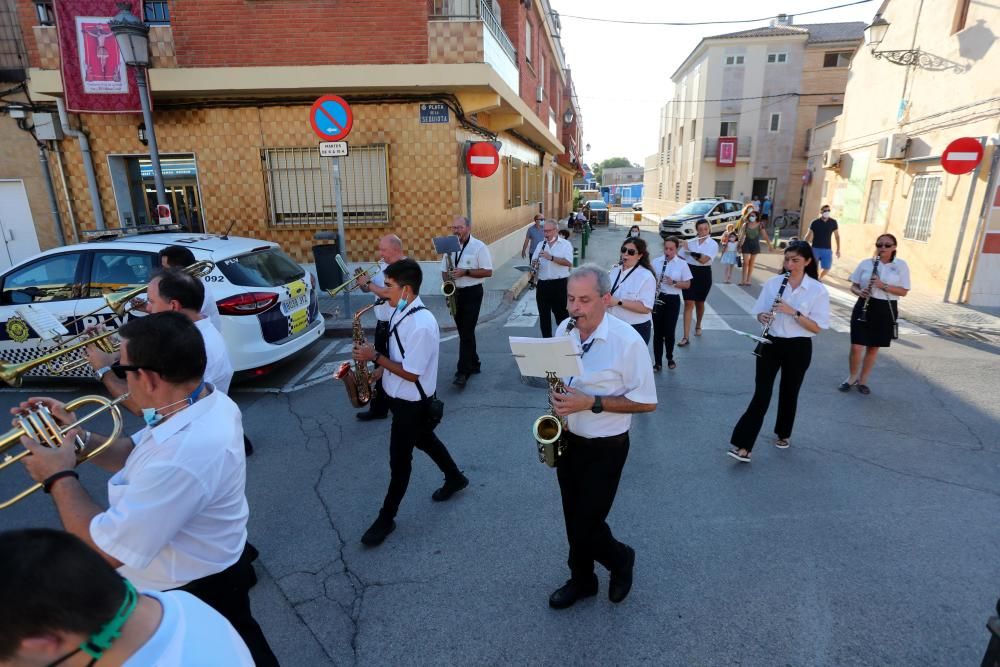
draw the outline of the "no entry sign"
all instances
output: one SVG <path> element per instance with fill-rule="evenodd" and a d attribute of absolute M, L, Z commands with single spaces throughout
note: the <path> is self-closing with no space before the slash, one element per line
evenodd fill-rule
<path fill-rule="evenodd" d="M 495 146 L 489 142 L 474 142 L 469 146 L 465 160 L 467 169 L 471 175 L 482 178 L 488 177 L 494 174 L 498 169 L 500 160 L 498 152 Z"/>
<path fill-rule="evenodd" d="M 974 170 L 983 157 L 983 146 L 978 139 L 971 137 L 962 137 L 951 142 L 942 154 L 941 161 L 942 168 L 949 173 L 957 175 L 965 174 Z"/>
<path fill-rule="evenodd" d="M 324 95 L 314 102 L 310 111 L 310 123 L 315 133 L 324 141 L 333 142 L 339 141 L 347 137 L 351 130 L 353 123 L 353 113 L 347 102 L 339 96 L 333 95 Z"/>

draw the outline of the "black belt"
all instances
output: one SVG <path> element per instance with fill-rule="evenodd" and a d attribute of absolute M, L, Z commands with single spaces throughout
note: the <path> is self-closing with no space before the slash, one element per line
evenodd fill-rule
<path fill-rule="evenodd" d="M 564 431 L 564 435 L 568 441 L 595 446 L 608 445 L 620 445 L 625 443 L 628 439 L 628 431 L 618 435 L 587 438 L 568 431 Z"/>
<path fill-rule="evenodd" d="M 460 287 L 456 288 L 460 291 L 463 290 L 477 289 L 476 288 L 482 289 L 484 284 L 480 283 L 478 284 L 464 287 Z"/>

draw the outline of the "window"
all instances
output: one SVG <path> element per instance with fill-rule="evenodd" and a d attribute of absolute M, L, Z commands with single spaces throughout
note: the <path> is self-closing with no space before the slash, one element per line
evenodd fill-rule
<path fill-rule="evenodd" d="M 720 137 L 732 137 L 737 136 L 738 125 L 736 121 L 722 121 L 720 125 Z"/>
<path fill-rule="evenodd" d="M 925 176 L 916 176 L 911 191 L 911 201 L 903 236 L 907 239 L 918 241 L 927 241 L 930 236 L 934 209 L 941 182 L 941 176 Z"/>
<path fill-rule="evenodd" d="M 850 63 L 852 52 L 848 51 L 843 51 L 841 52 L 826 52 L 824 55 L 824 59 L 823 68 L 833 68 L 848 67 Z"/>
<path fill-rule="evenodd" d="M 509 187 L 508 197 L 509 207 L 513 208 L 522 206 L 522 186 L 523 182 L 522 165 L 521 161 L 515 158 L 509 158 L 509 171 L 510 173 L 508 181 Z"/>
<path fill-rule="evenodd" d="M 115 291 L 127 286 L 136 286 L 148 283 L 152 277 L 154 270 L 159 268 L 159 259 L 156 254 L 133 251 L 95 251 L 92 263 L 88 294 L 88 298 L 98 298 L 109 291 Z"/>
<path fill-rule="evenodd" d="M 532 62 L 532 26 L 529 20 L 525 25 L 525 58 L 528 62 Z"/>
<path fill-rule="evenodd" d="M 162 25 L 166 25 L 170 23 L 169 5 L 168 1 L 164 0 L 160 1 L 156 0 L 145 0 L 144 7 L 145 22 L 154 25 L 158 24 Z"/>
<path fill-rule="evenodd" d="M 731 56 L 726 56 L 725 63 L 727 65 L 744 65 L 744 55 L 729 55 Z"/>
<path fill-rule="evenodd" d="M 767 61 L 769 64 L 780 63 L 787 63 L 787 53 L 770 53 L 767 57 Z"/>
<path fill-rule="evenodd" d="M 883 180 L 872 180 L 867 203 L 864 224 L 875 224 L 879 216 L 879 208 L 881 191 Z"/>
<path fill-rule="evenodd" d="M 676 182 L 675 181 L 674 201 L 680 201 L 680 181 Z"/>
<path fill-rule="evenodd" d="M 219 267 L 221 271 L 232 284 L 244 287 L 275 287 L 287 284 L 304 276 L 304 271 L 298 264 L 279 249 L 271 248 L 265 251 L 247 253 L 220 262 Z"/>
<path fill-rule="evenodd" d="M 264 165 L 271 225 L 319 224 L 327 225 L 336 222 L 334 186 L 333 159 L 320 157 L 318 148 L 277 148 L 262 150 Z M 387 144 L 373 144 L 362 146 L 352 146 L 348 157 L 339 158 L 343 214 L 347 224 L 388 224 L 390 214 L 387 151 Z"/>
<path fill-rule="evenodd" d="M 685 201 L 691 201 L 692 195 L 692 182 L 688 181 L 686 184 L 686 190 L 685 197 L 686 195 Z"/>
<path fill-rule="evenodd" d="M 778 132 L 780 129 L 780 125 L 781 113 L 770 113 L 769 130 L 771 132 Z"/>
<path fill-rule="evenodd" d="M 3 305 L 18 305 L 34 303 L 66 300 L 80 297 L 77 285 L 82 253 L 64 253 L 58 255 L 42 258 L 9 274 L 4 281 L 1 301 Z"/>
<path fill-rule="evenodd" d="M 39 0 L 35 2 L 36 15 L 41 26 L 50 26 L 54 25 L 54 11 L 53 0 Z"/>

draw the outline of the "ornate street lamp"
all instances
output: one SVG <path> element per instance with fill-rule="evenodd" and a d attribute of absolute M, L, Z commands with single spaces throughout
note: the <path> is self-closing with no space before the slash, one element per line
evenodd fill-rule
<path fill-rule="evenodd" d="M 563 120 L 565 125 L 570 125 L 573 121 L 575 119 L 575 115 L 572 108 L 567 108 L 563 116 Z"/>
<path fill-rule="evenodd" d="M 905 66 L 913 66 L 932 71 L 942 71 L 950 69 L 961 73 L 969 68 L 942 57 L 931 54 L 919 49 L 877 51 L 877 47 L 883 42 L 890 25 L 880 14 L 876 14 L 875 18 L 871 24 L 864 29 L 865 44 L 869 47 L 874 58 L 879 59 L 884 59 L 893 64 Z"/>
<path fill-rule="evenodd" d="M 117 41 L 120 53 L 126 65 L 136 68 L 136 79 L 150 153 L 158 205 L 168 205 L 167 201 L 156 139 L 146 78 L 146 70 L 150 67 L 149 40 L 149 27 L 130 11 L 128 3 L 119 3 L 120 12 L 107 24 Z"/>

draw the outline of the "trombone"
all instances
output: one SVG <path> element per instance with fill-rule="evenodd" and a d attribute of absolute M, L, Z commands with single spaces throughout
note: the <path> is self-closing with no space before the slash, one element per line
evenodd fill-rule
<path fill-rule="evenodd" d="M 64 436 L 70 431 L 108 410 L 113 422 L 112 433 L 102 442 L 95 447 L 88 449 L 87 444 L 77 435 L 75 442 L 78 464 L 97 456 L 117 440 L 122 431 L 123 424 L 121 412 L 118 404 L 128 399 L 130 395 L 127 393 L 113 400 L 97 395 L 85 395 L 66 404 L 65 408 L 70 414 L 85 405 L 96 404 L 101 406 L 66 426 L 60 425 L 46 405 L 40 403 L 15 418 L 15 427 L 0 437 L 0 471 L 22 459 L 31 453 L 27 449 L 15 455 L 8 454 L 11 448 L 19 444 L 21 436 L 26 436 L 35 440 L 44 446 L 59 447 Z M 42 487 L 42 483 L 36 483 L 19 493 L 0 503 L 0 510 L 5 509 L 27 497 Z"/>

